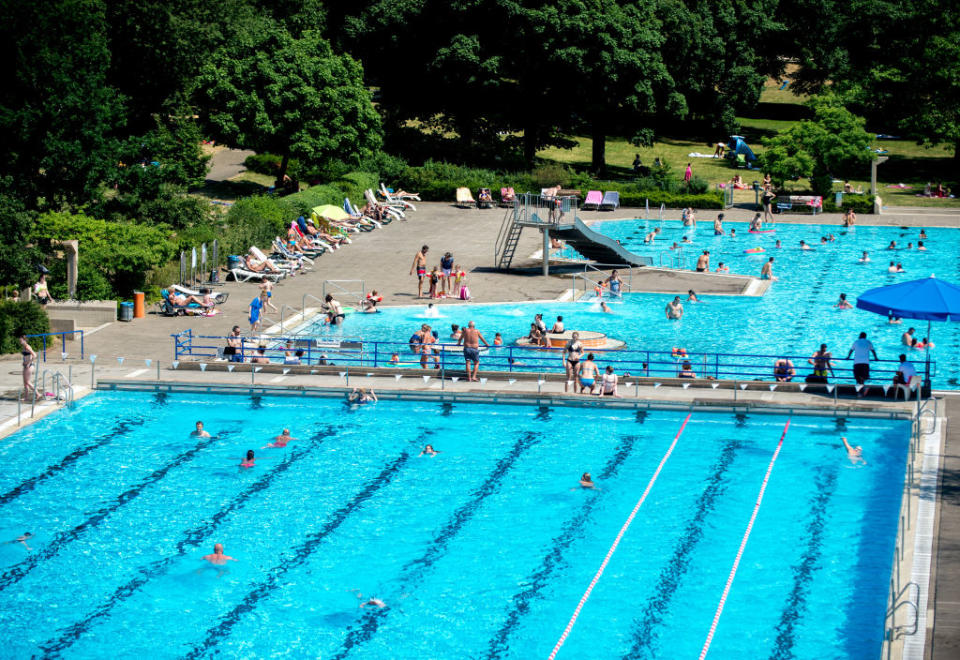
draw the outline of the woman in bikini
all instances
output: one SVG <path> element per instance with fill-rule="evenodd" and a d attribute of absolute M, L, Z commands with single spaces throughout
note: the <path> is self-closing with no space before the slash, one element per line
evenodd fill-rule
<path fill-rule="evenodd" d="M 583 348 L 582 344 L 579 340 L 579 332 L 573 332 L 571 340 L 568 341 L 565 347 L 565 356 L 564 361 L 566 376 L 564 391 L 568 391 L 568 386 L 569 382 L 574 381 L 578 376 L 580 367 L 579 362 L 582 355 Z"/>
<path fill-rule="evenodd" d="M 21 335 L 19 341 L 21 346 L 22 364 L 23 396 L 24 400 L 28 400 L 36 394 L 35 389 L 31 381 L 34 368 L 34 363 L 36 359 L 36 352 L 30 345 L 27 340 L 26 335 Z"/>

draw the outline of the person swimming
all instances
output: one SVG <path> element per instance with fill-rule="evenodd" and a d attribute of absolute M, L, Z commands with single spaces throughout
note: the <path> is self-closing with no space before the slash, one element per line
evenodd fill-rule
<path fill-rule="evenodd" d="M 868 263 L 871 261 L 869 257 L 868 251 L 863 251 L 863 253 L 859 260 L 860 263 Z"/>
<path fill-rule="evenodd" d="M 284 448 L 291 441 L 297 440 L 291 436 L 288 428 L 284 428 L 281 434 L 275 437 L 273 442 L 266 445 L 262 448 Z"/>
<path fill-rule="evenodd" d="M 194 437 L 205 438 L 211 437 L 209 433 L 204 430 L 204 425 L 202 421 L 197 421 L 195 425 L 195 429 L 190 435 Z"/>
<path fill-rule="evenodd" d="M 439 318 L 440 316 L 439 311 L 435 308 L 434 303 L 429 303 L 426 310 L 424 310 L 423 315 L 424 317 L 433 318 Z"/>
<path fill-rule="evenodd" d="M 848 458 L 852 464 L 856 465 L 860 463 L 866 466 L 867 462 L 863 457 L 863 450 L 861 446 L 851 446 L 846 437 L 841 438 L 843 445 L 847 452 Z"/>
<path fill-rule="evenodd" d="M 800 240 L 799 246 L 801 250 L 812 250 L 814 249 L 803 240 Z"/>
<path fill-rule="evenodd" d="M 596 486 L 589 472 L 584 472 L 579 481 L 579 485 L 583 488 L 588 489 L 596 489 Z"/>
<path fill-rule="evenodd" d="M 601 310 L 605 313 L 611 314 L 613 313 L 609 306 L 604 302 L 602 300 L 600 303 Z"/>
<path fill-rule="evenodd" d="M 847 300 L 845 293 L 841 293 L 837 302 L 833 307 L 840 309 L 852 309 L 853 305 Z"/>
<path fill-rule="evenodd" d="M 700 301 L 699 300 L 694 290 L 690 289 L 689 291 L 688 289 L 688 296 L 687 301 L 692 303 L 696 303 Z"/>
<path fill-rule="evenodd" d="M 246 452 L 246 456 L 241 463 L 239 467 L 247 468 L 254 467 L 255 463 L 254 450 L 251 449 Z"/>
<path fill-rule="evenodd" d="M 219 566 L 225 565 L 227 561 L 238 561 L 238 560 L 224 553 L 224 547 L 222 543 L 215 543 L 213 553 L 203 556 L 202 560 L 207 561 L 214 565 Z"/>
<path fill-rule="evenodd" d="M 887 247 L 888 250 L 896 250 L 897 248 L 896 241 L 892 239 L 890 243 Z"/>
<path fill-rule="evenodd" d="M 432 444 L 427 444 L 421 452 L 420 452 L 419 456 L 436 456 L 439 452 L 433 448 Z"/>
<path fill-rule="evenodd" d="M 35 536 L 30 532 L 26 532 L 21 535 L 15 539 L 6 542 L 6 544 L 20 544 L 24 546 L 27 550 L 32 551 L 32 548 L 28 545 L 28 541 Z"/>
<path fill-rule="evenodd" d="M 350 403 L 360 405 L 372 402 L 377 402 L 378 400 L 373 388 L 368 391 L 365 388 L 361 387 L 359 388 L 354 388 L 347 398 Z"/>

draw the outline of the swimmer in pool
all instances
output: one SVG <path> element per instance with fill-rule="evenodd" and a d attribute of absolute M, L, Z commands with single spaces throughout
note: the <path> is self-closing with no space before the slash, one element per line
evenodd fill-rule
<path fill-rule="evenodd" d="M 906 272 L 902 265 L 902 263 L 898 262 L 895 268 L 896 268 L 894 272 L 899 273 L 901 273 Z"/>
<path fill-rule="evenodd" d="M 866 465 L 867 463 L 862 455 L 863 451 L 861 446 L 851 446 L 845 436 L 841 438 L 844 447 L 847 452 L 848 458 L 852 464 L 856 465 L 860 463 Z"/>
<path fill-rule="evenodd" d="M 8 544 L 20 544 L 24 546 L 28 551 L 32 551 L 32 548 L 28 545 L 28 541 L 33 538 L 33 534 L 29 532 L 26 532 L 13 540 L 5 542 Z"/>
<path fill-rule="evenodd" d="M 249 468 L 255 466 L 254 450 L 251 449 L 246 452 L 246 456 L 241 463 L 239 467 L 245 468 Z"/>
<path fill-rule="evenodd" d="M 289 429 L 284 428 L 281 434 L 274 438 L 274 442 L 266 445 L 262 448 L 282 448 L 286 446 L 288 442 L 296 440 L 296 438 L 291 437 Z"/>
<path fill-rule="evenodd" d="M 356 404 L 364 404 L 378 401 L 377 397 L 373 389 L 367 390 L 361 387 L 362 388 L 354 388 L 352 392 L 348 397 L 348 402 Z"/>
<path fill-rule="evenodd" d="M 917 250 L 920 251 L 926 251 L 926 248 L 923 242 L 924 241 L 918 241 Z"/>
<path fill-rule="evenodd" d="M 605 313 L 612 314 L 613 312 L 605 302 L 601 301 L 600 304 L 601 310 Z"/>
<path fill-rule="evenodd" d="M 432 444 L 427 444 L 418 456 L 436 456 L 439 452 L 433 448 Z"/>
<path fill-rule="evenodd" d="M 225 565 L 227 561 L 238 561 L 234 558 L 224 554 L 224 548 L 222 543 L 215 543 L 213 553 L 203 556 L 202 560 L 207 561 L 214 565 L 219 566 Z"/>
<path fill-rule="evenodd" d="M 697 296 L 693 290 L 691 289 L 692 290 L 688 290 L 688 296 L 687 301 L 690 302 L 695 303 L 699 302 Z"/>
<path fill-rule="evenodd" d="M 725 266 L 724 262 L 719 262 L 718 266 L 716 270 L 717 273 L 729 273 L 729 267 Z"/>
<path fill-rule="evenodd" d="M 209 433 L 204 430 L 204 425 L 202 421 L 197 421 L 195 425 L 195 431 L 191 432 L 191 436 L 196 437 L 203 438 L 207 438 L 211 437 Z"/>
<path fill-rule="evenodd" d="M 729 237 L 732 238 L 736 238 L 736 229 L 734 228 L 733 227 L 730 231 Z"/>
<path fill-rule="evenodd" d="M 888 324 L 902 324 L 902 320 L 900 317 L 896 316 L 891 313 L 892 314 L 888 314 Z"/>
<path fill-rule="evenodd" d="M 361 610 L 368 606 L 376 607 L 382 609 L 387 607 L 386 603 L 382 600 L 374 597 L 366 598 L 363 595 L 359 590 L 353 589 L 351 592 L 355 594 L 358 600 L 362 601 L 359 606 Z"/>
<path fill-rule="evenodd" d="M 926 240 L 928 238 L 926 234 L 924 229 L 921 229 L 921 231 L 918 238 L 922 240 Z"/>
<path fill-rule="evenodd" d="M 894 273 L 898 272 L 896 266 L 895 262 L 891 261 L 888 268 L 888 273 Z"/>
<path fill-rule="evenodd" d="M 897 249 L 896 242 L 897 241 L 892 240 L 886 249 L 891 250 L 895 250 Z"/>
<path fill-rule="evenodd" d="M 800 240 L 800 244 L 799 245 L 800 249 L 805 251 L 809 250 L 813 250 L 815 248 L 813 248 L 807 244 L 806 244 L 804 240 Z"/>
<path fill-rule="evenodd" d="M 777 281 L 778 279 L 773 273 L 773 267 L 774 257 L 770 257 L 768 261 L 763 266 L 761 270 L 761 279 L 764 279 L 773 281 Z"/>
<path fill-rule="evenodd" d="M 589 472 L 584 472 L 579 482 L 579 483 L 582 488 L 591 489 L 596 489 L 596 485 L 595 485 Z"/>
<path fill-rule="evenodd" d="M 845 293 L 841 293 L 837 302 L 833 307 L 840 309 L 852 309 L 853 305 L 847 300 Z"/>
<path fill-rule="evenodd" d="M 863 253 L 860 259 L 859 260 L 860 263 L 870 263 L 870 259 L 867 251 L 863 251 Z"/>
<path fill-rule="evenodd" d="M 390 364 L 396 364 L 400 362 L 399 356 L 398 353 L 393 353 L 391 356 L 390 360 Z"/>
<path fill-rule="evenodd" d="M 913 244 L 912 242 L 908 242 L 906 249 L 911 250 L 909 249 L 913 249 Z"/>

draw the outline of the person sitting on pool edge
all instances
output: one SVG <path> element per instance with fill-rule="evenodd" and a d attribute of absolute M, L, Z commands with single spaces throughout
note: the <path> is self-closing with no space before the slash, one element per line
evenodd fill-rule
<path fill-rule="evenodd" d="M 601 377 L 600 388 L 597 395 L 604 396 L 610 396 L 619 397 L 618 390 L 618 376 L 615 374 L 612 366 L 608 365 Z"/>
<path fill-rule="evenodd" d="M 774 368 L 774 374 L 776 382 L 791 382 L 795 374 L 795 370 L 793 362 L 784 356 L 775 361 Z"/>

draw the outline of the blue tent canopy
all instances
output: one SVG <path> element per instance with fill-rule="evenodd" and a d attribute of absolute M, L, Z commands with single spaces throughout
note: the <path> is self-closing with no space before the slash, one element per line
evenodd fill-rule
<path fill-rule="evenodd" d="M 960 287 L 945 281 L 937 279 L 932 275 L 927 278 L 871 289 L 858 296 L 856 307 L 879 314 L 932 321 L 960 321 Z"/>

